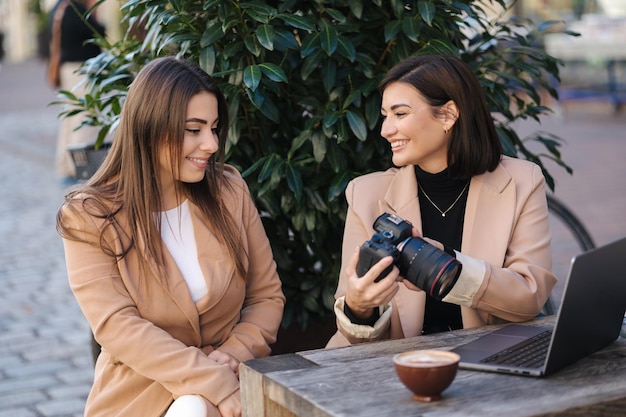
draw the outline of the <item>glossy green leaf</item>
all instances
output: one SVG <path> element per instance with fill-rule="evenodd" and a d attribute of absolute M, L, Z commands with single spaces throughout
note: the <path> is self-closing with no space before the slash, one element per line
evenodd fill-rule
<path fill-rule="evenodd" d="M 309 189 L 305 188 L 305 190 L 309 206 L 311 206 L 316 210 L 320 212 L 328 212 L 328 207 L 319 192 L 317 191 L 314 192 Z"/>
<path fill-rule="evenodd" d="M 305 17 L 293 14 L 281 13 L 276 16 L 283 21 L 288 25 L 298 29 L 301 29 L 307 31 L 311 31 L 315 30 L 315 25 L 311 21 L 311 20 Z"/>
<path fill-rule="evenodd" d="M 245 68 L 243 74 L 243 81 L 245 86 L 254 92 L 256 90 L 261 80 L 262 74 L 262 70 L 259 65 L 252 65 Z"/>
<path fill-rule="evenodd" d="M 459 50 L 447 41 L 438 39 L 433 39 L 428 42 L 428 47 L 434 51 L 432 52 L 438 53 L 459 56 Z"/>
<path fill-rule="evenodd" d="M 275 82 L 287 82 L 287 77 L 285 73 L 282 68 L 275 64 L 265 62 L 267 63 L 262 63 L 258 65 L 263 74 L 271 80 Z"/>
<path fill-rule="evenodd" d="M 416 17 L 410 16 L 406 16 L 402 21 L 402 31 L 408 39 L 414 42 L 417 42 L 420 36 L 420 27 L 421 29 L 420 21 Z"/>
<path fill-rule="evenodd" d="M 317 52 L 320 47 L 320 33 L 316 32 L 305 36 L 300 49 L 300 55 L 303 59 L 314 53 Z"/>
<path fill-rule="evenodd" d="M 316 132 L 311 134 L 311 140 L 313 147 L 313 152 L 314 158 L 317 163 L 321 163 L 324 159 L 326 155 L 326 141 L 327 141 L 326 137 L 318 132 Z"/>
<path fill-rule="evenodd" d="M 335 24 L 337 23 L 342 24 L 346 22 L 346 17 L 342 12 L 337 9 L 331 8 L 326 8 L 324 11 L 333 19 Z"/>
<path fill-rule="evenodd" d="M 296 200 L 293 195 L 292 193 L 283 193 L 280 197 L 280 206 L 281 212 L 286 213 L 292 212 L 295 209 L 296 205 Z"/>
<path fill-rule="evenodd" d="M 349 109 L 346 113 L 346 118 L 350 127 L 350 128 L 353 133 L 359 140 L 364 141 L 367 137 L 367 128 L 365 123 L 363 119 L 359 114 Z"/>
<path fill-rule="evenodd" d="M 199 66 L 205 71 L 209 74 L 213 74 L 216 62 L 215 56 L 215 52 L 214 48 L 209 46 L 201 49 L 199 56 Z"/>
<path fill-rule="evenodd" d="M 339 144 L 343 143 L 343 142 L 351 139 L 348 129 L 349 129 L 347 125 L 344 121 L 343 119 L 340 119 L 337 124 L 337 128 L 336 132 L 337 142 Z M 341 167 L 343 164 L 341 160 L 340 159 L 340 164 L 337 166 Z M 335 149 L 333 146 L 332 150 L 334 151 Z"/>
<path fill-rule="evenodd" d="M 377 125 L 381 119 L 381 97 L 377 94 L 372 94 L 365 100 L 365 117 L 367 124 L 369 130 L 373 130 Z"/>
<path fill-rule="evenodd" d="M 281 116 L 280 112 L 278 108 L 270 97 L 264 97 L 262 105 L 260 107 L 261 112 L 271 121 L 275 123 L 280 123 Z"/>
<path fill-rule="evenodd" d="M 277 11 L 275 8 L 268 5 L 263 2 L 253 2 L 248 1 L 244 2 L 238 2 L 240 7 L 244 10 L 249 14 L 253 14 L 257 16 L 263 17 L 264 21 L 268 20 L 277 15 Z"/>
<path fill-rule="evenodd" d="M 203 48 L 212 45 L 219 40 L 223 38 L 224 34 L 222 30 L 221 25 L 216 25 L 208 24 L 200 39 L 200 47 Z"/>
<path fill-rule="evenodd" d="M 266 49 L 272 51 L 274 48 L 274 27 L 268 24 L 265 24 L 258 27 L 256 32 L 257 38 L 260 44 Z"/>
<path fill-rule="evenodd" d="M 281 51 L 286 51 L 287 49 L 291 49 L 297 52 L 299 45 L 293 33 L 285 30 L 275 30 L 274 46 L 276 50 Z"/>
<path fill-rule="evenodd" d="M 305 215 L 305 222 L 306 230 L 310 232 L 314 231 L 318 225 L 317 226 L 315 212 L 314 210 L 306 210 Z M 315 289 L 312 293 L 315 297 L 317 301 L 321 288 L 318 281 Z M 319 310 L 319 304 L 320 303 L 316 302 L 316 308 L 315 312 Z"/>
<path fill-rule="evenodd" d="M 226 17 L 228 18 L 222 22 L 222 30 L 225 34 L 229 32 L 232 28 L 234 28 L 239 24 L 239 20 L 237 16 L 233 15 L 233 16 Z"/>
<path fill-rule="evenodd" d="M 402 21 L 400 20 L 393 20 L 385 25 L 384 28 L 384 36 L 385 42 L 389 42 L 394 38 L 395 38 L 400 31 L 402 27 Z"/>
<path fill-rule="evenodd" d="M 344 165 L 345 156 L 336 142 L 332 140 L 327 140 L 327 162 L 330 164 L 331 168 L 334 173 L 339 173 Z M 338 124 L 339 128 L 341 128 L 341 124 Z"/>
<path fill-rule="evenodd" d="M 432 26 L 433 20 L 435 16 L 435 6 L 432 1 L 427 1 L 421 0 L 417 2 L 418 10 L 422 19 L 428 26 Z"/>
<path fill-rule="evenodd" d="M 330 92 L 335 85 L 336 75 L 337 72 L 335 63 L 332 60 L 328 59 L 323 61 L 321 66 L 322 72 L 322 79 L 325 91 Z"/>
<path fill-rule="evenodd" d="M 325 126 L 330 127 L 334 126 L 336 122 L 337 122 L 341 115 L 340 112 L 336 111 L 330 111 L 324 114 L 323 122 Z"/>
<path fill-rule="evenodd" d="M 294 156 L 294 155 L 309 139 L 310 131 L 305 130 L 293 140 L 287 156 L 288 160 L 291 160 Z"/>
<path fill-rule="evenodd" d="M 364 4 L 362 0 L 348 0 L 348 4 L 352 13 L 354 14 L 357 19 L 361 19 L 363 14 Z"/>
<path fill-rule="evenodd" d="M 297 201 L 300 201 L 302 197 L 303 186 L 301 173 L 295 168 L 291 165 L 287 165 L 286 176 L 287 183 L 290 189 L 293 193 Z"/>
<path fill-rule="evenodd" d="M 392 10 L 393 14 L 397 19 L 401 18 L 405 11 L 405 1 L 403 0 L 389 0 L 391 10 Z"/>
<path fill-rule="evenodd" d="M 310 75 L 319 67 L 321 55 L 323 51 L 319 50 L 309 56 L 305 58 L 301 68 L 300 74 L 303 80 L 307 80 Z"/>
<path fill-rule="evenodd" d="M 338 37 L 338 52 L 343 56 L 349 60 L 350 62 L 354 62 L 356 58 L 356 50 L 352 42 L 348 39 L 342 37 Z"/>
<path fill-rule="evenodd" d="M 335 28 L 326 18 L 322 18 L 319 23 L 320 29 L 320 42 L 322 50 L 326 52 L 326 55 L 330 56 L 334 53 L 337 47 L 338 43 L 338 34 Z"/>
<path fill-rule="evenodd" d="M 329 188 L 328 199 L 331 201 L 343 196 L 346 187 L 348 183 L 352 178 L 348 172 L 342 172 L 337 175 L 333 178 L 332 182 Z"/>
<path fill-rule="evenodd" d="M 246 94 L 253 105 L 255 107 L 260 110 L 264 104 L 265 98 L 265 96 L 258 90 L 246 89 Z"/>
<path fill-rule="evenodd" d="M 257 42 L 257 38 L 252 36 L 247 36 L 244 40 L 244 44 L 247 50 L 251 53 L 256 57 L 259 57 L 261 54 L 261 48 L 259 42 Z M 240 49 L 239 45 L 233 45 L 228 45 L 233 49 Z M 225 52 L 225 56 L 229 57 L 234 55 L 232 52 Z"/>
<path fill-rule="evenodd" d="M 242 172 L 242 176 L 245 178 L 246 177 L 257 170 L 263 165 L 267 162 L 266 161 L 271 157 L 264 157 L 259 159 L 246 169 L 246 170 Z"/>
<path fill-rule="evenodd" d="M 263 182 L 270 177 L 275 167 L 281 162 L 279 156 L 272 154 L 267 157 L 259 174 L 258 179 L 259 182 Z"/>

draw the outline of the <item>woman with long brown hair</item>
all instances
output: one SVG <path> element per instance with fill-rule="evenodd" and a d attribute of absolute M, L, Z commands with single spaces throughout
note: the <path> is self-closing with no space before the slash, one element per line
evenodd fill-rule
<path fill-rule="evenodd" d="M 227 103 L 214 80 L 194 64 L 169 57 L 153 60 L 140 71 L 130 88 L 111 150 L 100 169 L 85 183 L 72 190 L 58 213 L 57 226 L 63 238 L 70 286 L 102 350 L 97 360 L 94 384 L 87 401 L 85 416 L 240 416 L 238 366 L 241 361 L 269 355 L 280 324 L 285 300 L 267 236 L 246 185 L 238 171 L 223 162 L 228 125 Z"/>

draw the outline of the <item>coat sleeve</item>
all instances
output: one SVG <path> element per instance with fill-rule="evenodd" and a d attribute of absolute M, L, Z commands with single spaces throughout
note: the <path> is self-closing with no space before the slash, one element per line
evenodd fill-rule
<path fill-rule="evenodd" d="M 373 326 L 353 324 L 343 311 L 347 283 L 346 268 L 356 249 L 371 237 L 373 230 L 372 223 L 379 214 L 377 204 L 369 204 L 359 205 L 360 209 L 359 213 L 352 207 L 360 202 L 354 201 L 359 197 L 355 195 L 356 181 L 348 183 L 345 193 L 348 204 L 342 247 L 341 265 L 338 285 L 335 295 L 336 300 L 334 308 L 338 333 L 332 338 L 329 346 L 340 345 L 348 343 L 353 344 L 389 338 L 389 329 L 392 309 L 391 304 L 379 307 L 380 317 Z"/>

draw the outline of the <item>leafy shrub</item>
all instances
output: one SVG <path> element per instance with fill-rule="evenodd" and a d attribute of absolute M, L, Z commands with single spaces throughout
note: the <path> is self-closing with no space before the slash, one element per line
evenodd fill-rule
<path fill-rule="evenodd" d="M 346 205 L 343 193 L 348 180 L 364 173 L 388 168 L 391 163 L 389 147 L 379 136 L 380 95 L 376 85 L 385 72 L 399 60 L 416 53 L 444 53 L 457 55 L 467 62 L 480 79 L 497 122 L 498 133 L 508 155 L 522 157 L 543 165 L 543 160 L 552 159 L 569 171 L 559 154 L 560 139 L 540 132 L 529 138 L 520 139 L 511 125 L 519 119 L 538 119 L 550 110 L 541 104 L 538 91 L 544 89 L 556 98 L 553 80 L 558 82 L 558 61 L 535 46 L 537 38 L 552 25 L 551 21 L 537 27 L 531 22 L 504 16 L 507 2 L 500 0 L 475 1 L 465 0 L 402 1 L 398 0 L 278 0 L 270 1 L 248 0 L 128 0 L 121 9 L 125 25 L 130 28 L 123 39 L 112 45 L 98 38 L 104 53 L 86 63 L 81 70 L 90 76 L 90 93 L 82 98 L 63 91 L 65 98 L 80 107 L 72 112 L 84 112 L 85 123 L 103 126 L 98 143 L 115 127 L 128 85 L 143 64 L 154 57 L 174 54 L 194 61 L 218 80 L 230 105 L 232 122 L 226 160 L 243 171 L 262 215 L 288 299 L 282 325 L 315 323 L 332 314 L 333 295 L 338 275 Z M 528 141 L 540 142 L 547 152 L 532 153 L 526 145 Z M 553 187 L 552 176 L 544 169 L 548 184 Z"/>

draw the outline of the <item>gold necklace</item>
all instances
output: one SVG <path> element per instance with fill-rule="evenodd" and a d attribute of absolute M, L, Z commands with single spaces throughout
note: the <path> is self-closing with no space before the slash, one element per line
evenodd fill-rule
<path fill-rule="evenodd" d="M 468 181 L 461 192 L 450 206 L 444 211 L 441 210 L 433 201 L 427 194 L 422 186 L 418 183 L 418 186 L 421 190 L 424 195 L 431 204 L 440 212 L 442 217 L 445 217 L 446 215 L 454 206 L 459 200 L 466 190 L 469 184 L 469 181 Z"/>

